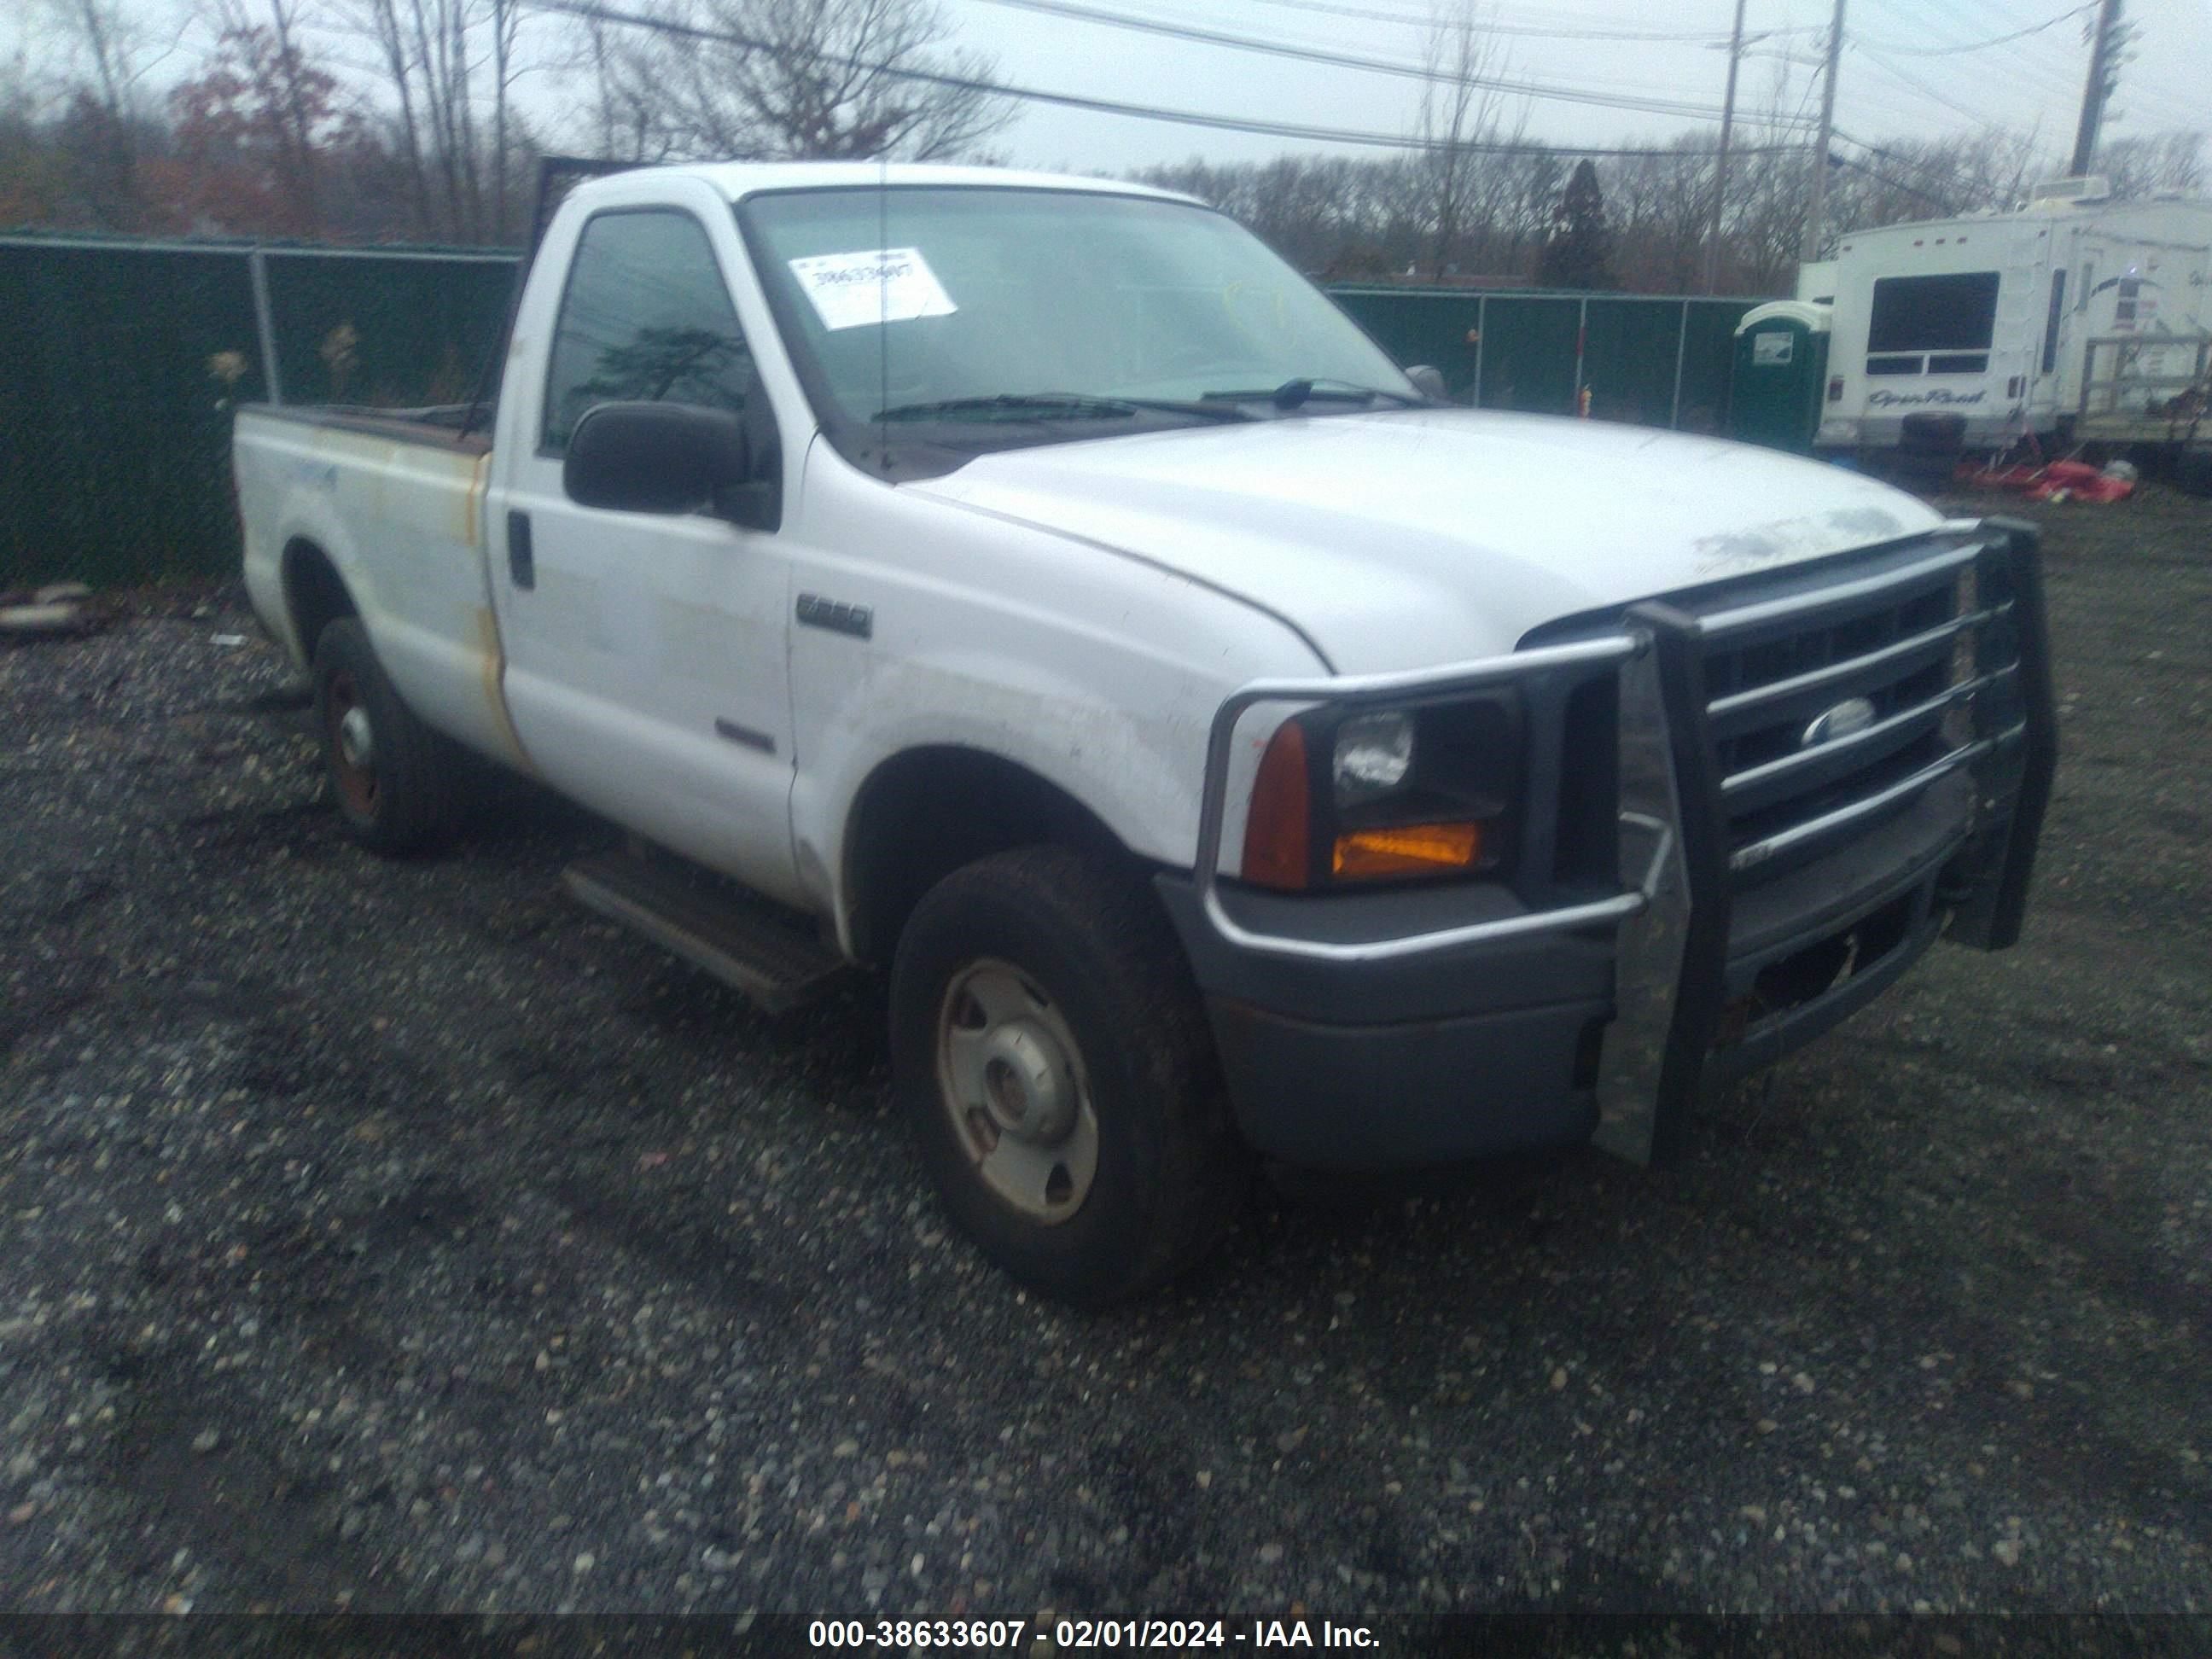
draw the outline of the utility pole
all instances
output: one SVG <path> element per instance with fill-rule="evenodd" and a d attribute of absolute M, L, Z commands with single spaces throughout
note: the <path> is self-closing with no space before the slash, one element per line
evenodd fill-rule
<path fill-rule="evenodd" d="M 2096 147 L 2110 77 L 2109 64 L 2112 37 L 2119 21 L 2122 0 L 2101 0 L 2070 170 L 2076 177 L 2088 173 Z"/>
<path fill-rule="evenodd" d="M 1711 295 L 1717 289 L 1734 107 L 1742 46 L 1746 0 L 1735 0 L 1723 117 L 1717 154 L 1715 190 L 1704 271 L 1704 292 Z"/>
<path fill-rule="evenodd" d="M 1813 159 L 1807 215 L 1800 258 L 1802 264 L 1818 260 L 1822 238 L 1822 211 L 1827 181 L 1828 149 L 1832 135 L 1838 70 L 1843 43 L 1846 0 L 1836 0 L 1827 44 L 1821 112 Z"/>

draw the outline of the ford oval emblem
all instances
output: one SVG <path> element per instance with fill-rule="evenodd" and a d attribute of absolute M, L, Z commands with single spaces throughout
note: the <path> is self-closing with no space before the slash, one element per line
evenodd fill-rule
<path fill-rule="evenodd" d="M 1800 738 L 1800 749 L 1809 749 L 1865 731 L 1875 722 L 1875 706 L 1865 697 L 1852 697 L 1831 707 L 1809 723 Z"/>

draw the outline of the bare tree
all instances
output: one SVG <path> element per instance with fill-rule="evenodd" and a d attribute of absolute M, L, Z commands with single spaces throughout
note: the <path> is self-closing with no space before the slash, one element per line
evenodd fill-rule
<path fill-rule="evenodd" d="M 128 3 L 128 0 L 44 0 L 44 9 L 83 88 L 110 118 L 120 123 L 143 112 L 141 85 L 146 76 L 173 51 L 183 29 L 162 25 L 155 15 Z"/>
<path fill-rule="evenodd" d="M 127 0 L 42 0 L 41 10 L 60 46 L 68 112 L 62 119 L 71 132 L 70 155 L 82 178 L 82 192 L 97 222 L 118 228 L 136 228 L 147 208 L 138 178 L 140 158 L 154 114 L 145 81 L 175 49 L 189 21 L 155 6 L 135 6 Z"/>
<path fill-rule="evenodd" d="M 507 238 L 509 221 L 508 198 L 510 143 L 509 96 L 516 72 L 516 39 L 524 9 L 520 0 L 488 0 L 492 63 L 493 135 L 491 158 L 494 192 L 490 240 L 503 242 Z"/>
<path fill-rule="evenodd" d="M 378 76 L 394 112 L 392 137 L 411 192 L 417 234 L 463 240 L 504 241 L 513 230 L 512 178 L 522 132 L 513 106 L 513 88 L 529 67 L 520 43 L 525 9 L 521 0 L 339 0 L 347 24 L 375 49 Z"/>
<path fill-rule="evenodd" d="M 1616 265 L 1625 288 L 1644 292 L 1684 293 L 1696 283 L 1701 270 L 1716 180 L 1715 140 L 1705 134 L 1684 134 L 1656 153 L 1617 159 L 1601 167 L 1608 212 L 1616 228 Z"/>
<path fill-rule="evenodd" d="M 417 115 L 416 76 L 410 34 L 401 11 L 401 0 L 358 0 L 356 26 L 377 48 L 380 70 L 398 106 L 400 149 L 410 191 L 417 232 L 427 234 L 433 221 L 424 131 Z"/>
<path fill-rule="evenodd" d="M 633 29 L 624 40 L 595 41 L 599 131 L 633 153 L 736 159 L 895 156 L 938 160 L 971 152 L 1013 119 L 1013 106 L 988 88 L 994 65 L 975 54 L 945 49 L 950 26 L 927 0 L 664 0 L 657 11 L 665 30 Z M 944 81 L 919 81 L 902 70 L 945 77 Z"/>
<path fill-rule="evenodd" d="M 331 89 L 309 65 L 301 38 L 302 27 L 314 21 L 301 0 L 204 0 L 203 17 L 216 35 L 219 50 L 234 58 L 261 106 L 274 113 L 280 170 L 295 211 L 301 222 L 311 227 L 319 222 L 316 126 L 325 113 Z"/>
<path fill-rule="evenodd" d="M 648 164 L 670 160 L 673 152 L 664 100 L 655 78 L 659 51 L 653 40 L 635 26 L 610 21 L 596 15 L 581 20 L 570 67 L 582 73 L 590 88 L 589 119 L 598 155 L 609 159 Z"/>
<path fill-rule="evenodd" d="M 1473 217 L 1489 222 L 1504 199 L 1499 189 L 1507 173 L 1492 160 L 1492 146 L 1518 141 L 1526 125 L 1526 102 L 1510 134 L 1504 128 L 1504 98 L 1490 83 L 1504 63 L 1494 36 L 1484 27 L 1474 0 L 1443 0 L 1432 13 L 1425 56 L 1427 71 L 1418 118 L 1433 224 L 1432 269 L 1441 276 L 1451 264 L 1460 239 Z"/>
<path fill-rule="evenodd" d="M 2097 172 L 2109 179 L 2116 198 L 2135 199 L 2167 193 L 2201 197 L 2208 183 L 2205 160 L 2206 131 L 2200 128 L 2173 131 L 2157 135 L 2109 140 L 2100 146 L 2095 165 Z"/>

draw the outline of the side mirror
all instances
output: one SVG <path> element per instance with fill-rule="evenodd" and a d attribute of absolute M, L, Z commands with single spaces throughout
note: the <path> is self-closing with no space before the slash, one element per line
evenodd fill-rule
<path fill-rule="evenodd" d="M 743 520 L 742 500 L 750 483 L 750 447 L 742 419 L 737 413 L 684 404 L 653 402 L 616 402 L 597 404 L 586 411 L 573 431 L 563 462 L 563 487 L 569 499 L 582 506 L 672 516 L 708 511 Z"/>
<path fill-rule="evenodd" d="M 1440 403 L 1449 401 L 1449 392 L 1442 373 L 1437 367 L 1423 364 L 1404 370 L 1407 379 L 1420 393 L 1434 401 Z"/>

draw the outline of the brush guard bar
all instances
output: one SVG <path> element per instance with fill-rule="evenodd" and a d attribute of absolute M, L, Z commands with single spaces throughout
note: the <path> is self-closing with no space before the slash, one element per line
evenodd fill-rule
<path fill-rule="evenodd" d="M 2013 665 L 1960 687 L 1969 733 L 1923 767 L 1821 817 L 1814 831 L 1837 846 L 1956 774 L 1972 779 L 1971 802 L 1939 895 L 1953 941 L 1993 951 L 2016 942 L 2057 757 L 2056 719 L 2037 531 L 2022 521 L 1996 520 L 1946 525 L 1929 557 L 1879 577 L 1705 615 L 1660 600 L 1622 612 L 1618 632 L 1431 671 L 1253 682 L 1226 698 L 1212 720 L 1193 882 L 1201 915 L 1225 944 L 1238 951 L 1349 964 L 1379 963 L 1532 935 L 1613 933 L 1615 1012 L 1605 1029 L 1596 1071 L 1597 1145 L 1641 1163 L 1678 1151 L 1723 1023 L 1733 893 L 1758 870 L 1765 853 L 1730 844 L 1725 794 L 1700 665 L 1709 647 L 1752 615 L 1762 624 L 1796 610 L 1812 616 L 1837 599 L 1972 564 L 1982 591 L 2002 592 Z M 1350 940 L 1293 937 L 1249 927 L 1231 912 L 1219 870 L 1238 722 L 1255 706 L 1327 704 L 1345 709 L 1433 700 L 1545 679 L 1576 683 L 1610 674 L 1617 688 L 1618 882 L 1614 890 L 1428 932 Z M 1531 754 L 1529 787 L 1559 791 L 1559 766 Z M 2002 680 L 2006 696 L 1977 701 L 1979 688 Z"/>

